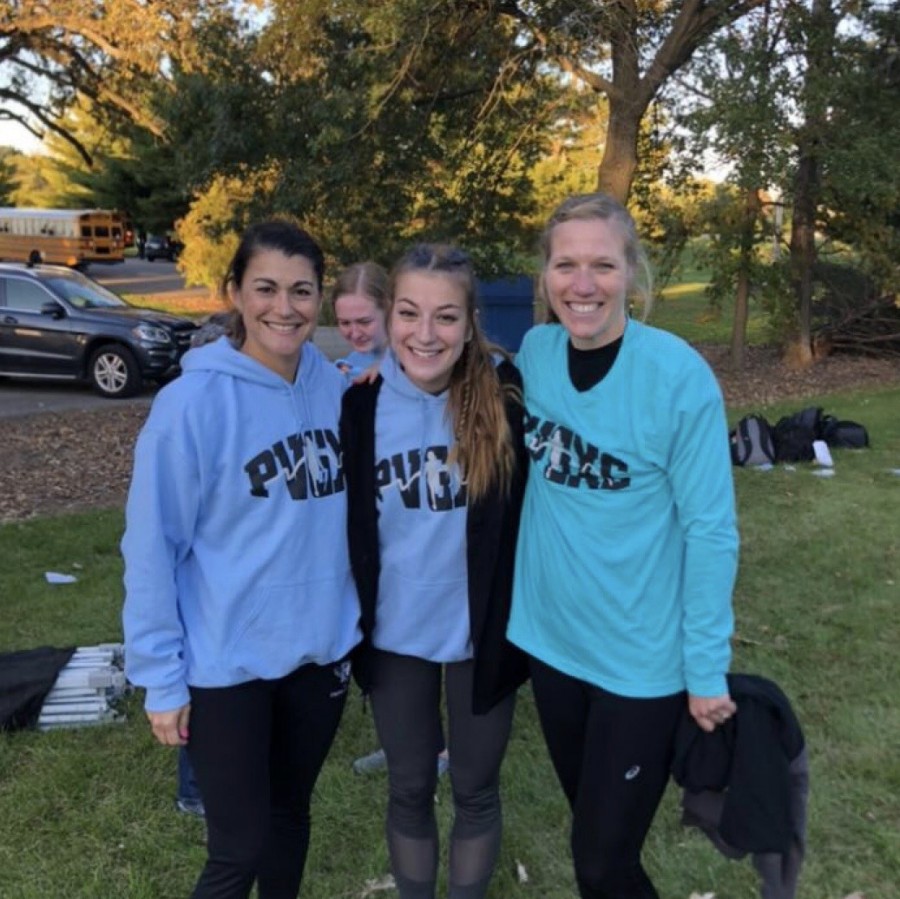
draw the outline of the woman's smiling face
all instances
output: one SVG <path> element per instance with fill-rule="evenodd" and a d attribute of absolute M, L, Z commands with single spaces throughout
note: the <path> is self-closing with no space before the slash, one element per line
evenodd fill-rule
<path fill-rule="evenodd" d="M 290 382 L 294 380 L 303 344 L 311 335 L 316 325 L 321 299 L 321 294 L 312 262 L 302 255 L 287 256 L 279 250 L 261 249 L 251 257 L 240 286 L 232 283 L 229 287 L 230 300 L 242 316 L 247 335 L 240 350 Z"/>
<path fill-rule="evenodd" d="M 472 332 L 469 324 L 467 298 L 464 288 L 451 273 L 413 269 L 399 274 L 395 282 L 389 329 L 391 346 L 406 375 L 420 389 L 433 394 L 441 393 L 449 384 L 453 367 L 459 359 Z"/>
<path fill-rule="evenodd" d="M 633 274 L 625 255 L 625 239 L 619 226 L 610 219 L 574 219 L 555 225 L 550 237 L 550 250 L 544 270 L 544 288 L 551 307 L 567 331 L 576 349 L 595 349 L 613 342 L 624 333 L 626 318 L 626 300 Z"/>

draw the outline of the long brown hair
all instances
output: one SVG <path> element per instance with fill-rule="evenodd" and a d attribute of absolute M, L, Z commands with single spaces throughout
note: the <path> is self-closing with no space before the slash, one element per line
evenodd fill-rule
<path fill-rule="evenodd" d="M 413 271 L 426 271 L 442 274 L 455 280 L 463 289 L 466 301 L 466 316 L 471 335 L 451 372 L 449 386 L 448 411 L 455 440 L 449 458 L 458 464 L 465 479 L 470 500 L 480 499 L 496 483 L 505 491 L 510 485 L 516 461 L 513 439 L 505 411 L 505 401 L 509 398 L 522 403 L 521 392 L 513 385 L 501 385 L 493 358 L 497 352 L 509 358 L 503 349 L 488 342 L 479 324 L 477 310 L 477 281 L 470 258 L 462 250 L 447 244 L 418 244 L 410 249 L 397 263 L 391 272 L 388 302 L 388 324 L 393 305 L 398 276 Z"/>

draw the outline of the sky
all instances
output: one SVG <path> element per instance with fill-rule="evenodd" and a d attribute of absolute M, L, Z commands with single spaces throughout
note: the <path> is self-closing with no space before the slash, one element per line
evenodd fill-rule
<path fill-rule="evenodd" d="M 43 145 L 38 139 L 17 122 L 0 121 L 0 146 L 10 146 L 24 153 L 30 154 L 39 151 Z"/>

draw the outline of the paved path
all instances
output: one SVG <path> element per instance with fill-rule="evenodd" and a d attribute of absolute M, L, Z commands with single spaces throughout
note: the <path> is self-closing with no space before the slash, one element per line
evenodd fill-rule
<path fill-rule="evenodd" d="M 207 287 L 186 288 L 182 276 L 173 263 L 161 260 L 151 262 L 134 258 L 128 258 L 120 265 L 91 265 L 85 274 L 117 293 L 131 296 L 136 295 L 171 295 L 204 297 L 210 293 Z"/>
<path fill-rule="evenodd" d="M 147 388 L 138 396 L 127 399 L 110 400 L 97 395 L 88 386 L 74 383 L 28 381 L 5 379 L 0 381 L 0 420 L 44 413 L 58 413 L 107 407 L 111 408 L 123 404 L 140 404 L 149 405 L 155 392 L 155 388 Z M 0 446 L 2 446 L 2 425 L 0 425 Z"/>
<path fill-rule="evenodd" d="M 156 391 L 156 386 L 147 385 L 142 393 L 135 397 L 127 399 L 112 400 L 101 397 L 86 385 L 68 382 L 29 381 L 14 379 L 0 379 L 0 420 L 48 412 L 60 412 L 107 407 L 111 408 L 121 404 L 142 404 L 149 405 Z M 339 358 L 350 350 L 334 327 L 318 327 L 314 339 L 315 344 L 332 360 Z M 2 447 L 2 428 L 0 428 L 0 447 Z"/>

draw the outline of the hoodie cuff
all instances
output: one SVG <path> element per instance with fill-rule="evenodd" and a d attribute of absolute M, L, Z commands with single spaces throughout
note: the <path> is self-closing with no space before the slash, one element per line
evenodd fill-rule
<path fill-rule="evenodd" d="M 144 707 L 147 712 L 165 712 L 179 709 L 190 703 L 190 695 L 186 684 L 162 688 L 147 688 Z"/>

